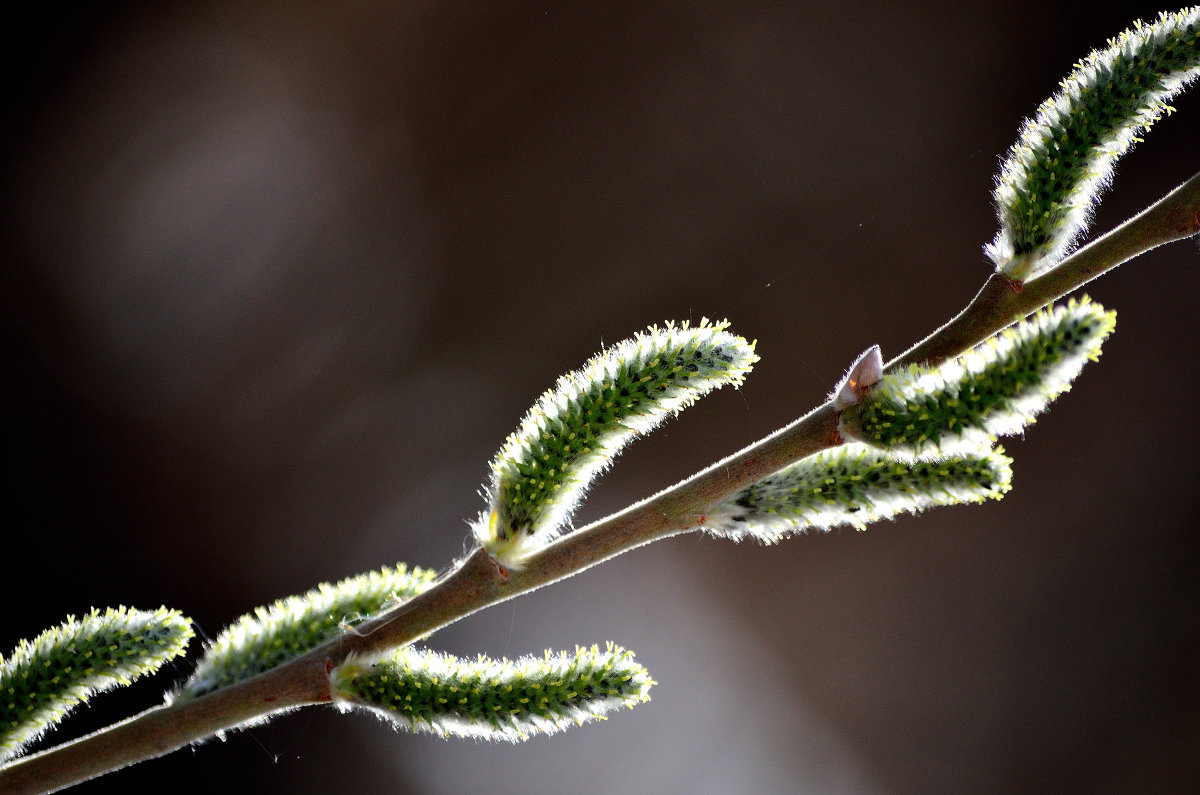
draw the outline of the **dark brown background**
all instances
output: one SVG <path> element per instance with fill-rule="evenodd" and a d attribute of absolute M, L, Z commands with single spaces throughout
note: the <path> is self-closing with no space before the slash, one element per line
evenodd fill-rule
<path fill-rule="evenodd" d="M 998 155 L 1075 60 L 1152 7 L 1138 4 L 1004 2 L 851 7 L 840 3 L 254 3 L 74 5 L 10 31 L 2 188 L 7 455 L 3 649 L 91 605 L 177 606 L 211 635 L 250 606 L 395 560 L 441 568 L 461 552 L 489 458 L 538 393 L 601 346 L 668 318 L 728 317 L 764 357 L 743 389 L 716 394 L 626 453 L 577 517 L 584 522 L 657 490 L 791 420 L 820 401 L 855 354 L 876 341 L 893 355 L 958 310 L 989 272 L 980 249 L 995 231 L 988 195 Z M 513 748 L 395 734 L 372 718 L 312 710 L 114 775 L 79 791 L 140 790 L 175 775 L 188 787 L 240 793 L 389 790 L 570 791 L 1185 789 L 1200 785 L 1199 588 L 1197 578 L 1196 243 L 1156 251 L 1088 288 L 1121 317 L 1103 358 L 1024 440 L 1010 440 L 1017 486 L 1004 502 L 795 539 L 772 549 L 686 537 L 633 553 L 561 585 L 486 612 L 436 636 L 435 647 L 508 656 L 611 639 L 635 649 L 659 682 L 652 703 L 606 722 Z M 1125 160 L 1097 223 L 1108 228 L 1200 168 L 1200 101 L 1194 93 Z M 147 705 L 183 664 L 154 684 L 104 698 L 65 725 L 64 737 Z"/>

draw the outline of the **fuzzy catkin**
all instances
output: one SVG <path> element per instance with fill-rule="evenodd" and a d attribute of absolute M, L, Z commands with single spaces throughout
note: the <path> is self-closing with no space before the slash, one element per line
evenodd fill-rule
<path fill-rule="evenodd" d="M 600 717 L 611 710 L 649 700 L 648 691 L 654 683 L 644 668 L 623 648 L 609 644 L 605 647 L 577 648 L 574 654 L 546 652 L 542 658 L 526 657 L 516 661 L 487 659 L 463 660 L 433 651 L 405 648 L 374 661 L 351 659 L 331 672 L 331 691 L 335 704 L 345 709 L 366 708 L 401 728 L 438 734 L 517 742 L 537 733 L 550 733 Z"/>
<path fill-rule="evenodd" d="M 982 502 L 987 499 L 1000 499 L 1011 487 L 1011 460 L 1000 451 L 933 461 L 902 461 L 867 445 L 853 443 L 800 460 L 739 493 L 707 515 L 703 529 L 712 535 L 740 540 L 752 537 L 768 544 L 809 529 L 824 529 L 847 524 L 862 530 L 867 524 L 908 512 L 915 513 L 930 507 Z"/>
<path fill-rule="evenodd" d="M 885 376 L 859 404 L 844 410 L 838 427 L 843 436 L 886 449 L 891 455 L 909 458 L 934 458 L 973 452 L 990 446 L 995 437 L 1016 433 L 1035 421 L 1036 415 L 1061 393 L 1067 390 L 1086 362 L 1098 358 L 1101 345 L 1114 328 L 1116 315 L 1084 297 L 1034 315 L 984 342 L 961 357 L 933 369 L 913 365 Z"/>
<path fill-rule="evenodd" d="M 1000 271 L 1015 280 L 1029 280 L 1046 271 L 1065 255 L 1088 224 L 1098 195 L 1111 182 L 1113 165 L 1168 108 L 1166 102 L 1200 74 L 1200 5 L 1162 15 L 1152 24 L 1139 23 L 1111 41 L 1107 48 L 1090 53 L 1061 84 L 1060 90 L 1040 106 L 1034 117 L 1026 121 L 1002 165 L 993 194 L 1001 230 L 985 251 Z"/>
<path fill-rule="evenodd" d="M 542 395 L 494 459 L 487 495 L 489 506 L 474 525 L 476 535 L 490 553 L 510 567 L 519 567 L 524 557 L 557 536 L 590 483 L 626 443 L 694 402 L 697 398 L 722 385 L 739 385 L 757 358 L 753 344 L 727 331 L 728 322 L 655 326 L 596 355 L 581 369 L 561 377 L 553 388 Z"/>
<path fill-rule="evenodd" d="M 182 654 L 193 633 L 190 620 L 173 610 L 141 611 L 120 607 L 103 611 L 93 609 L 81 619 L 70 617 L 62 624 L 39 635 L 32 641 L 22 641 L 8 658 L 0 659 L 0 761 L 15 755 L 52 725 L 58 723 L 71 708 L 99 692 L 128 684 L 134 679 L 157 670 L 164 662 Z"/>
<path fill-rule="evenodd" d="M 207 647 L 192 676 L 173 697 L 174 702 L 186 701 L 249 678 L 297 657 L 332 639 L 346 627 L 414 596 L 433 583 L 435 572 L 398 563 L 394 569 L 389 567 L 345 579 L 334 584 L 323 583 L 302 595 L 288 597 L 244 615 L 228 627 Z"/>

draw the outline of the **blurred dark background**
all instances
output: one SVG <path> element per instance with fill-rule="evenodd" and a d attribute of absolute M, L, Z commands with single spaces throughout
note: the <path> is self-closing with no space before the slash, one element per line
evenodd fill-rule
<path fill-rule="evenodd" d="M 40 9 L 6 34 L 2 180 L 5 490 L 2 650 L 92 605 L 176 606 L 210 635 L 251 606 L 396 560 L 440 569 L 462 552 L 488 460 L 538 393 L 601 347 L 661 320 L 727 316 L 764 358 L 743 389 L 715 394 L 628 451 L 594 490 L 579 523 L 626 505 L 783 425 L 821 401 L 854 355 L 876 341 L 892 356 L 958 311 L 990 271 L 980 249 L 995 233 L 989 191 L 997 162 L 1020 125 L 1078 58 L 1157 6 L 1134 3 L 607 3 L 217 3 L 66 3 Z M 1103 357 L 1027 436 L 1006 443 L 1016 462 L 1015 491 L 1002 502 L 794 539 L 772 549 L 687 536 L 647 548 L 442 631 L 432 645 L 455 652 L 514 656 L 610 639 L 633 648 L 658 681 L 651 703 L 602 723 L 513 748 L 396 734 L 372 718 L 311 710 L 92 782 L 79 792 L 140 791 L 174 777 L 185 788 L 231 792 L 420 791 L 1183 791 L 1200 787 L 1200 564 L 1196 539 L 1199 425 L 1193 409 L 1198 245 L 1188 241 L 1149 254 L 1087 288 L 1120 318 Z M 1124 160 L 1097 224 L 1109 228 L 1200 169 L 1200 100 L 1194 91 Z M 52 736 L 60 740 L 145 707 L 188 663 L 145 685 L 98 699 Z"/>

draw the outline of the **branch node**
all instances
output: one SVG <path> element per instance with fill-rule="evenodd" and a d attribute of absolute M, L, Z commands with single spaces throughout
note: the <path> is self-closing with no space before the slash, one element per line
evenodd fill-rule
<path fill-rule="evenodd" d="M 507 581 L 510 576 L 510 570 L 496 558 L 489 553 L 487 553 L 489 563 L 490 563 L 498 577 L 502 580 Z"/>
<path fill-rule="evenodd" d="M 998 272 L 997 274 L 1011 290 L 1014 293 L 1021 293 L 1024 287 L 1024 281 L 1019 279 L 1015 279 L 1008 276 L 1002 272 Z"/>

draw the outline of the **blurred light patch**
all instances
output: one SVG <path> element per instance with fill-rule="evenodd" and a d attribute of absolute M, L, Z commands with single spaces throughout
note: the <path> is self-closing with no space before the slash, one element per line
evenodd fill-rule
<path fill-rule="evenodd" d="M 28 184 L 24 227 L 51 291 L 61 303 L 64 343 L 58 368 L 76 387 L 109 408 L 169 428 L 223 463 L 252 468 L 300 449 L 332 412 L 391 378 L 420 314 L 420 294 L 430 286 L 432 268 L 422 268 L 420 281 L 412 277 L 424 236 L 412 200 L 412 176 L 404 167 L 405 141 L 395 117 L 363 118 L 353 96 L 345 93 L 363 67 L 349 58 L 338 75 L 298 54 L 304 41 L 242 38 L 234 29 L 195 26 L 114 40 L 47 109 L 23 177 Z"/>

